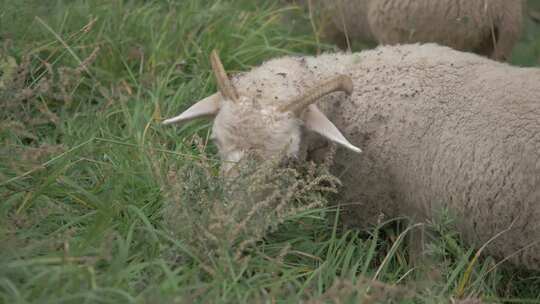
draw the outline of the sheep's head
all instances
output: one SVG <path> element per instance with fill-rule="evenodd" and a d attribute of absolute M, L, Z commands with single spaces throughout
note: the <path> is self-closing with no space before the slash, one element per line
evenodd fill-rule
<path fill-rule="evenodd" d="M 214 117 L 214 123 L 212 133 L 212 138 L 219 150 L 220 156 L 224 162 L 222 168 L 225 173 L 247 155 L 268 159 L 279 156 L 296 157 L 300 150 L 303 128 L 313 131 L 332 141 L 337 143 L 355 152 L 362 152 L 359 148 L 353 146 L 325 116 L 314 103 L 324 96 L 337 91 L 342 91 L 348 94 L 352 93 L 352 82 L 348 76 L 338 76 L 319 83 L 315 83 L 303 93 L 290 100 L 279 102 L 266 102 L 262 103 L 253 96 L 247 96 L 239 93 L 226 74 L 216 51 L 213 51 L 210 58 L 218 86 L 220 91 L 198 102 L 178 116 L 165 120 L 164 124 L 187 121 L 201 117 Z"/>

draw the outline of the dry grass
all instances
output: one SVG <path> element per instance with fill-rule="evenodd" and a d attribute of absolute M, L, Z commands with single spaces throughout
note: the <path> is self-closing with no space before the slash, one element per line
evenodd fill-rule
<path fill-rule="evenodd" d="M 335 281 L 333 285 L 323 294 L 318 298 L 310 300 L 306 303 L 312 304 L 335 303 L 333 304 L 350 303 L 361 303 L 365 304 L 386 303 L 402 303 L 406 300 L 411 300 L 414 298 L 415 294 L 414 290 L 405 287 L 387 284 L 382 282 L 373 280 L 363 277 L 359 277 L 355 281 L 339 279 Z"/>
<path fill-rule="evenodd" d="M 0 106 L 1 127 L 11 129 L 16 134 L 37 141 L 36 134 L 27 130 L 46 124 L 59 124 L 60 120 L 57 112 L 62 107 L 71 105 L 76 90 L 84 80 L 88 68 L 95 60 L 99 52 L 99 48 L 95 48 L 93 52 L 76 67 L 62 66 L 58 67 L 49 62 L 54 60 L 53 55 L 43 60 L 37 56 L 27 55 L 18 60 L 8 55 L 5 46 L 4 51 L 0 53 L 0 66 L 3 71 L 0 81 Z"/>
<path fill-rule="evenodd" d="M 0 0 L 0 269 L 0 303 L 248 303 L 353 302 L 452 303 L 452 298 L 474 296 L 487 302 L 538 303 L 538 274 L 501 271 L 490 259 L 473 260 L 475 249 L 466 247 L 446 222 L 432 224 L 435 233 L 428 248 L 434 261 L 423 269 L 408 264 L 402 234 L 384 226 L 362 231 L 341 229 L 338 213 L 326 205 L 335 203 L 331 194 L 339 187 L 336 179 L 329 175 L 324 165 L 303 164 L 293 168 L 283 168 L 270 160 L 259 168 L 248 162 L 240 164 L 243 173 L 233 180 L 221 180 L 214 146 L 205 144 L 209 122 L 199 121 L 168 129 L 156 123 L 163 117 L 183 110 L 193 102 L 216 91 L 207 56 L 213 48 L 220 48 L 225 68 L 235 74 L 276 56 L 333 50 L 334 46 L 316 43 L 308 13 L 269 1 L 231 0 L 217 1 L 75 0 Z M 536 64 L 540 53 L 537 33 L 540 29 L 536 24 L 522 42 L 514 58 L 527 65 Z"/>
<path fill-rule="evenodd" d="M 164 211 L 164 217 L 174 237 L 185 241 L 199 260 L 205 262 L 205 269 L 212 275 L 215 271 L 211 265 L 217 259 L 230 256 L 235 263 L 244 263 L 249 256 L 249 248 L 261 241 L 269 233 L 273 232 L 285 221 L 308 210 L 327 207 L 327 200 L 324 194 L 337 192 L 339 181 L 329 173 L 327 164 L 317 165 L 313 163 L 302 164 L 294 168 L 279 166 L 279 162 L 271 160 L 257 164 L 247 161 L 237 165 L 240 175 L 227 179 L 219 176 L 216 164 L 207 154 L 202 139 L 196 136 L 192 140 L 202 157 L 193 162 L 185 163 L 179 167 L 169 168 L 163 189 L 169 199 Z"/>

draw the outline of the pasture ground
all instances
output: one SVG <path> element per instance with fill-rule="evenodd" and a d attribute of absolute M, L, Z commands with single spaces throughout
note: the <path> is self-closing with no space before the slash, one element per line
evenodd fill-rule
<path fill-rule="evenodd" d="M 239 206 L 233 218 L 219 196 L 221 192 L 214 146 L 207 144 L 209 122 L 199 121 L 173 128 L 159 126 L 159 120 L 175 114 L 216 89 L 207 55 L 217 47 L 228 72 L 244 71 L 274 56 L 332 51 L 333 45 L 318 44 L 306 13 L 297 8 L 281 6 L 275 1 L 229 0 L 206 1 L 80 0 L 0 0 L 0 303 L 239 303 L 243 302 L 374 303 L 449 303 L 470 297 L 496 303 L 540 303 L 540 274 L 524 273 L 503 267 L 489 258 L 476 259 L 477 249 L 465 246 L 451 228 L 451 219 L 443 215 L 430 226 L 436 232 L 428 247 L 431 263 L 415 267 L 408 262 L 405 238 L 413 227 L 394 229 L 382 224 L 367 231 L 343 230 L 334 211 L 325 204 L 332 196 L 325 194 L 301 198 L 312 203 L 309 208 L 290 208 L 282 213 L 255 218 L 253 206 Z M 511 61 L 520 65 L 540 65 L 540 26 L 527 20 L 527 30 Z M 238 219 L 243 216 L 252 220 L 247 224 Z M 219 235 L 220 231 L 243 232 Z M 293 24 L 283 22 L 292 16 Z"/>

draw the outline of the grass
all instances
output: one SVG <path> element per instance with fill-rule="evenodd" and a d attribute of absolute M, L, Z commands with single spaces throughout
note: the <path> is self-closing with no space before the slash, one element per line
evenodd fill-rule
<path fill-rule="evenodd" d="M 295 200 L 301 205 L 268 215 L 252 212 L 252 206 L 240 206 L 238 214 L 227 219 L 227 198 L 217 174 L 215 148 L 207 144 L 208 122 L 198 121 L 176 128 L 161 127 L 157 122 L 186 108 L 191 103 L 216 90 L 207 58 L 212 49 L 219 48 L 227 71 L 240 72 L 275 56 L 331 50 L 333 46 L 317 44 L 308 18 L 300 10 L 277 5 L 274 1 L 166 1 L 118 0 L 74 1 L 0 0 L 0 199 L 0 303 L 199 303 L 278 302 L 450 303 L 451 299 L 471 297 L 501 303 L 540 303 L 540 280 L 538 275 L 502 268 L 489 258 L 475 259 L 476 250 L 463 245 L 445 216 L 430 225 L 435 232 L 429 248 L 429 263 L 416 267 L 408 263 L 406 237 L 418 227 L 390 228 L 383 224 L 366 231 L 342 230 L 334 209 L 325 206 L 332 190 L 308 179 L 303 187 L 322 190 L 320 195 L 307 191 Z M 517 65 L 539 65 L 540 54 L 539 26 L 531 22 L 511 61 Z M 235 235 L 222 232 L 237 227 L 246 217 L 253 221 L 253 231 Z M 293 15 L 294 24 L 282 22 Z"/>

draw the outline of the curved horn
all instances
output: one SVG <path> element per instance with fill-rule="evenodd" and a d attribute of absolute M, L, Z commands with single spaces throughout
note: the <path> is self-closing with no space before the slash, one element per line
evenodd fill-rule
<path fill-rule="evenodd" d="M 210 57 L 212 68 L 217 82 L 218 88 L 222 96 L 233 101 L 237 101 L 239 98 L 235 88 L 225 72 L 224 68 L 218 54 L 217 50 L 213 50 Z"/>
<path fill-rule="evenodd" d="M 321 83 L 312 88 L 307 92 L 303 95 L 295 99 L 279 108 L 280 112 L 285 112 L 290 111 L 295 113 L 300 114 L 306 107 L 315 102 L 320 98 L 326 95 L 337 91 L 341 91 L 345 92 L 349 95 L 353 92 L 353 84 L 351 78 L 344 75 L 340 75 L 335 77 Z"/>

